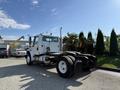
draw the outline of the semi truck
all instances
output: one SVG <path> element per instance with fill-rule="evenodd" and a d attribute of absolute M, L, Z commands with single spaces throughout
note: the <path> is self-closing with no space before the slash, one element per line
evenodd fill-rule
<path fill-rule="evenodd" d="M 46 35 L 40 34 L 33 37 L 34 38 L 32 42 L 32 37 L 29 37 L 29 42 L 30 44 L 28 50 L 27 48 L 27 52 L 26 57 L 25 55 L 27 65 L 32 65 L 33 63 L 37 61 L 38 63 L 38 61 L 43 63 L 47 65 L 49 64 L 53 65 L 54 64 L 56 65 L 56 69 L 58 73 L 59 76 L 65 78 L 69 78 L 73 76 L 78 68 L 81 70 L 89 70 L 96 67 L 96 62 L 97 58 L 93 55 L 89 54 L 83 54 L 79 52 L 75 51 L 61 51 L 60 46 L 61 48 L 60 44 L 61 46 L 60 42 L 60 38 L 58 36 Z"/>
<path fill-rule="evenodd" d="M 0 43 L 0 57 L 4 58 L 2 57 L 8 57 L 9 55 L 9 45 L 8 45 L 4 43 Z"/>

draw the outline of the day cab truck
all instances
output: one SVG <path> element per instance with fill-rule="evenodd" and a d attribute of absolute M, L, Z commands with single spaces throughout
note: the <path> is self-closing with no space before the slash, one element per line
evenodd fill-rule
<path fill-rule="evenodd" d="M 95 56 L 93 55 L 87 54 L 83 54 L 79 52 L 75 51 L 61 51 L 60 48 L 60 38 L 56 36 L 48 35 L 39 34 L 39 35 L 34 36 L 34 38 L 32 42 L 31 39 L 32 41 L 31 36 L 29 39 L 30 45 L 28 49 L 27 48 L 27 52 L 26 57 L 25 55 L 27 65 L 32 65 L 34 61 L 35 62 L 38 61 L 43 63 L 47 65 L 49 64 L 53 65 L 53 63 L 56 64 L 56 69 L 59 75 L 60 76 L 64 78 L 68 78 L 72 77 L 75 73 L 76 69 L 78 69 L 78 68 L 82 70 L 90 70 L 90 69 L 95 67 L 96 65 L 96 60 L 97 60 Z"/>
<path fill-rule="evenodd" d="M 4 43 L 0 43 L 0 57 L 5 58 L 3 57 L 8 57 L 9 55 L 9 45 L 8 45 Z"/>

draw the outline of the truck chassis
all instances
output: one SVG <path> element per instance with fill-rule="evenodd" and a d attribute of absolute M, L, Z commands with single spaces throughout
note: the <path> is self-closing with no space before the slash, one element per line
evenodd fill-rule
<path fill-rule="evenodd" d="M 35 55 L 33 56 L 35 60 L 33 60 L 32 61 L 31 55 L 29 51 L 27 51 L 26 60 L 27 65 L 32 65 L 33 63 L 33 61 L 34 61 L 40 58 L 40 57 L 45 56 L 46 63 L 48 60 L 49 64 L 53 63 L 56 64 L 56 69 L 60 77 L 67 78 L 68 78 L 72 77 L 75 73 L 77 69 L 83 70 L 84 71 L 89 70 L 96 67 L 96 63 L 97 59 L 94 55 L 88 54 L 83 54 L 79 52 L 73 51 L 67 51 L 59 53 L 52 52 L 42 53 L 44 54 Z"/>

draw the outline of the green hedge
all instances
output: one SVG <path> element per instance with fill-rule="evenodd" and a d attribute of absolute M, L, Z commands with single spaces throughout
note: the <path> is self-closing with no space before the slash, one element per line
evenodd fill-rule
<path fill-rule="evenodd" d="M 116 69 L 120 68 L 120 56 L 113 57 L 107 56 L 97 56 L 97 60 L 98 58 L 97 62 L 98 66 L 109 68 Z"/>

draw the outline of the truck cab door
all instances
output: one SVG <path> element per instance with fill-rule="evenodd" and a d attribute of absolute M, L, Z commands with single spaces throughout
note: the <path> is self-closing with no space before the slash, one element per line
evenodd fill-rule
<path fill-rule="evenodd" d="M 34 54 L 34 55 L 38 55 L 39 53 L 39 47 L 38 42 L 39 36 L 34 36 L 33 45 L 32 46 L 32 50 Z"/>

